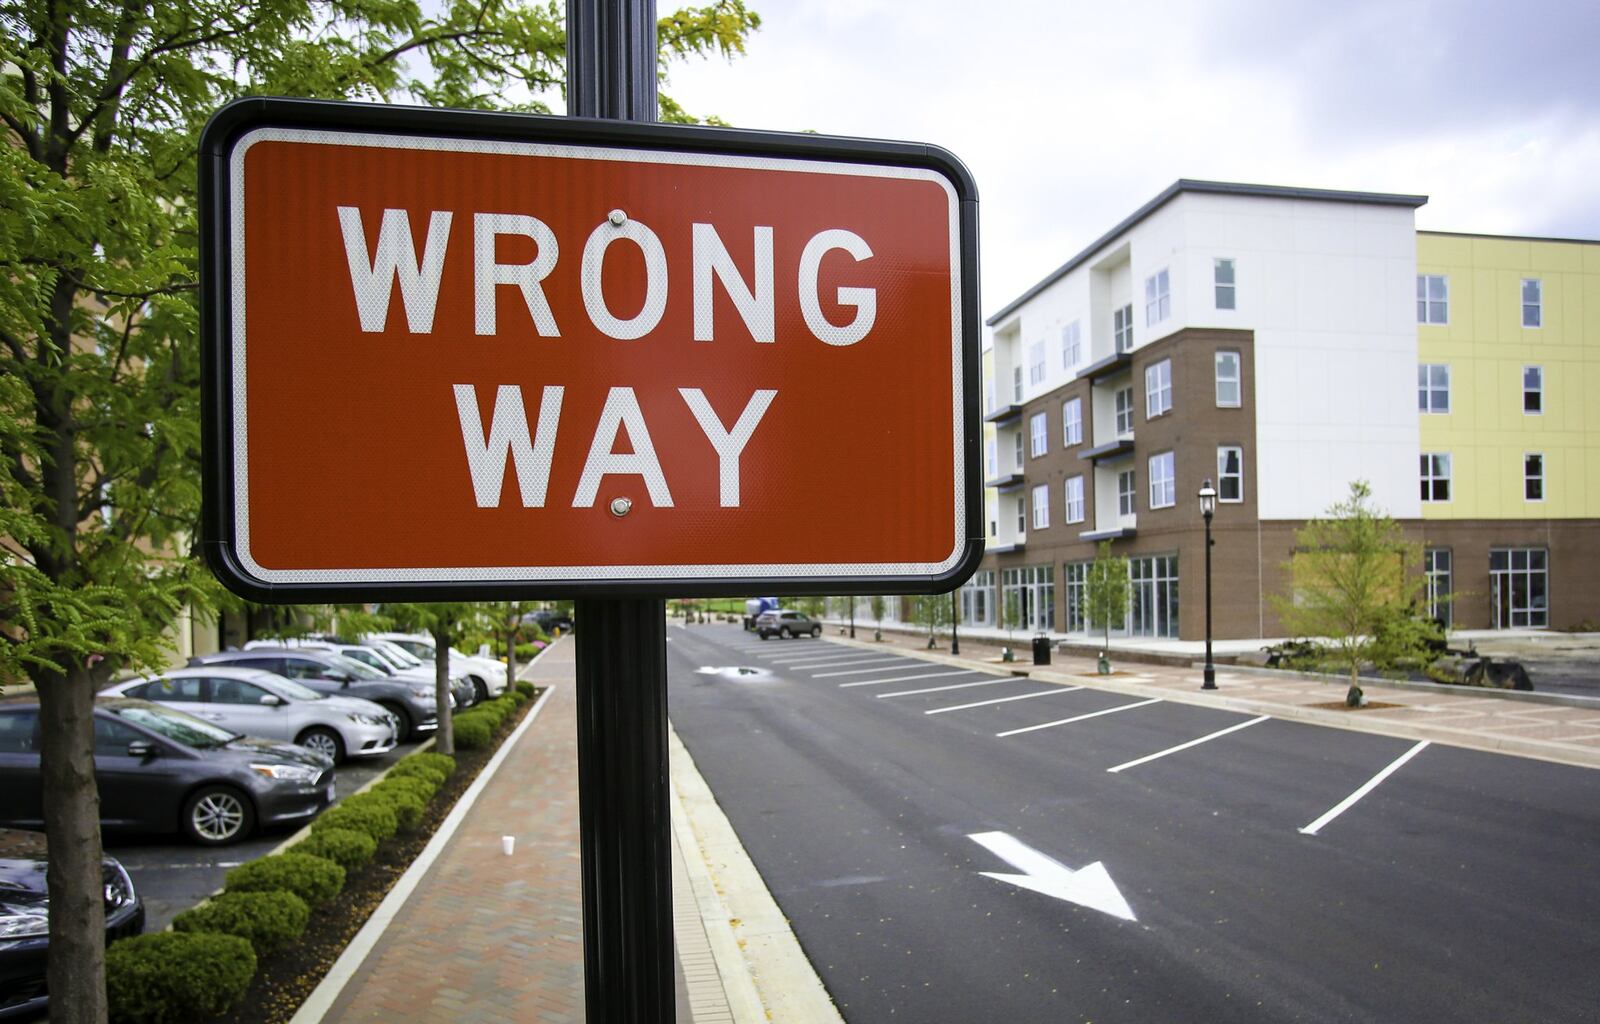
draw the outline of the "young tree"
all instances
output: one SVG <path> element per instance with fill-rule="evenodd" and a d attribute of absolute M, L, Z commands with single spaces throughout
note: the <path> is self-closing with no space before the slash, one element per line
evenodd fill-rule
<path fill-rule="evenodd" d="M 875 640 L 882 641 L 881 626 L 886 609 L 887 602 L 885 597 L 881 595 L 874 595 L 869 598 L 869 609 L 875 620 Z"/>
<path fill-rule="evenodd" d="M 93 769 L 92 697 L 114 671 L 162 663 L 164 636 L 183 608 L 211 607 L 216 588 L 194 555 L 199 517 L 199 350 L 197 342 L 196 155 L 198 133 L 213 109 L 244 94 L 407 101 L 432 105 L 537 110 L 562 89 L 566 35 L 559 6 L 472 1 L 257 0 L 248 4 L 135 0 L 7 0 L 0 13 L 0 303 L 0 537 L 0 680 L 32 676 L 40 695 L 43 795 L 51 856 L 48 983 L 53 1021 L 98 1024 L 106 1018 L 98 808 Z M 663 64 L 695 55 L 738 54 L 760 19 L 739 0 L 721 0 L 662 17 L 657 35 Z M 692 119 L 663 94 L 662 120 Z"/>
<path fill-rule="evenodd" d="M 1112 554 L 1111 541 L 1102 541 L 1098 548 L 1096 560 L 1089 566 L 1086 582 L 1086 606 L 1091 621 L 1102 623 L 1104 631 L 1104 643 L 1102 659 L 1108 658 L 1110 630 L 1113 622 L 1121 623 L 1125 617 L 1130 591 L 1128 559 Z"/>
<path fill-rule="evenodd" d="M 1296 551 L 1287 565 L 1290 593 L 1273 598 L 1283 624 L 1294 634 L 1329 638 L 1339 663 L 1348 670 L 1350 681 L 1345 702 L 1352 707 L 1361 705 L 1360 668 L 1382 642 L 1387 648 L 1421 642 L 1423 631 L 1407 628 L 1425 581 L 1407 567 L 1421 564 L 1420 552 L 1404 538 L 1401 526 L 1372 504 L 1370 487 L 1363 481 L 1354 481 L 1348 497 L 1330 507 L 1324 517 L 1309 521 L 1296 535 Z M 1385 650 L 1390 657 L 1399 652 Z"/>
<path fill-rule="evenodd" d="M 1021 609 L 1020 592 L 1014 588 L 1003 588 L 1002 593 L 1002 598 L 998 609 L 1002 626 L 1007 632 L 1007 651 L 1011 650 L 1014 645 L 1014 629 L 1021 624 Z"/>

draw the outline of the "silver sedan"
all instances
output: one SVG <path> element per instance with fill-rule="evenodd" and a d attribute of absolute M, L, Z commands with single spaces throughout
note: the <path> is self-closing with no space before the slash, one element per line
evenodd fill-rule
<path fill-rule="evenodd" d="M 288 741 L 329 756 L 337 763 L 352 757 L 378 756 L 395 748 L 400 726 L 392 714 L 378 704 L 360 698 L 325 695 L 272 672 L 215 665 L 187 668 L 118 683 L 101 692 L 156 701 L 205 719 L 242 735 Z"/>

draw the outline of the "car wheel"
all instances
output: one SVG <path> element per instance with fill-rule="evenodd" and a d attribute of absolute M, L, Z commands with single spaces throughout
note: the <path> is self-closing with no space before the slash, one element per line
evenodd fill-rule
<path fill-rule="evenodd" d="M 791 638 L 792 634 L 789 628 L 785 626 L 780 629 L 780 638 L 787 639 Z"/>
<path fill-rule="evenodd" d="M 820 638 L 821 632 L 821 626 L 814 626 L 811 631 L 812 639 Z"/>
<path fill-rule="evenodd" d="M 203 846 L 220 846 L 234 842 L 250 834 L 254 826 L 254 811 L 249 799 L 237 790 L 227 786 L 211 785 L 196 791 L 184 804 L 181 823 L 184 832 L 191 841 Z"/>
<path fill-rule="evenodd" d="M 335 731 L 322 727 L 312 727 L 303 731 L 295 740 L 296 744 L 313 751 L 330 757 L 336 765 L 345 761 L 345 751 L 342 739 Z"/>
<path fill-rule="evenodd" d="M 412 738 L 415 731 L 407 711 L 399 705 L 387 703 L 380 705 L 398 719 L 397 742 L 406 742 Z"/>
<path fill-rule="evenodd" d="M 489 695 L 486 683 L 482 680 L 475 676 L 469 677 L 474 689 L 475 696 L 474 703 L 483 703 L 489 699 Z"/>

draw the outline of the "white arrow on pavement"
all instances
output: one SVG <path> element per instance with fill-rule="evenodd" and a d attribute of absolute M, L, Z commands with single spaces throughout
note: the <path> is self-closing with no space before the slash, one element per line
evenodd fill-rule
<path fill-rule="evenodd" d="M 1137 919 L 1101 862 L 1097 861 L 1077 870 L 1073 870 L 1006 833 L 999 832 L 969 834 L 970 838 L 1019 870 L 1021 874 L 980 872 L 985 876 L 1093 909 L 1132 922 Z"/>

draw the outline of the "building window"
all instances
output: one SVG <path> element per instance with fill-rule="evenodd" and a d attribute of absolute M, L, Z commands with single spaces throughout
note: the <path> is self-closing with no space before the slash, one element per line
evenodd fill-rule
<path fill-rule="evenodd" d="M 1218 500 L 1222 502 L 1243 502 L 1242 446 L 1219 446 L 1217 450 Z"/>
<path fill-rule="evenodd" d="M 1041 341 L 1030 346 L 1029 355 L 1029 380 L 1031 385 L 1039 385 L 1045 380 L 1045 344 Z"/>
<path fill-rule="evenodd" d="M 1080 322 L 1075 320 L 1062 329 L 1062 365 L 1064 370 L 1072 370 L 1081 362 L 1082 356 L 1081 349 Z"/>
<path fill-rule="evenodd" d="M 1146 368 L 1147 407 L 1146 418 L 1149 419 L 1172 410 L 1172 383 L 1170 358 L 1156 363 Z"/>
<path fill-rule="evenodd" d="M 1019 366 L 1013 368 L 1013 403 L 1021 403 L 1023 396 L 1023 389 L 1022 368 Z"/>
<path fill-rule="evenodd" d="M 1170 507 L 1175 504 L 1175 454 L 1170 451 L 1149 457 L 1149 504 L 1152 509 Z"/>
<path fill-rule="evenodd" d="M 1521 287 L 1522 326 L 1526 328 L 1538 328 L 1542 326 L 1542 281 L 1538 279 L 1522 279 Z"/>
<path fill-rule="evenodd" d="M 1438 621 L 1448 628 L 1452 620 L 1450 608 L 1452 556 L 1451 550 L 1446 548 L 1428 548 L 1424 552 L 1427 612 L 1429 617 Z"/>
<path fill-rule="evenodd" d="M 1050 525 L 1049 516 L 1049 489 L 1047 485 L 1039 485 L 1032 488 L 1032 524 L 1034 529 L 1044 529 Z"/>
<path fill-rule="evenodd" d="M 1089 562 L 1077 562 L 1064 565 L 1064 574 L 1066 605 L 1066 620 L 1065 627 L 1068 632 L 1084 632 L 1087 628 L 1087 577 Z"/>
<path fill-rule="evenodd" d="M 992 374 L 990 374 L 985 381 L 985 392 L 986 410 L 991 411 L 995 410 L 997 397 L 996 382 Z"/>
<path fill-rule="evenodd" d="M 1241 372 L 1241 362 L 1239 353 L 1231 351 L 1218 351 L 1215 355 L 1215 380 L 1216 404 L 1220 407 L 1238 407 L 1242 405 Z"/>
<path fill-rule="evenodd" d="M 1450 368 L 1448 364 L 1418 364 L 1418 406 L 1420 412 L 1446 414 L 1450 412 Z"/>
<path fill-rule="evenodd" d="M 1179 609 L 1178 574 L 1178 559 L 1176 555 L 1131 558 L 1129 562 L 1130 589 L 1129 630 L 1131 635 L 1175 639 L 1178 635 Z"/>
<path fill-rule="evenodd" d="M 1116 391 L 1115 396 L 1115 422 L 1116 432 L 1119 437 L 1133 434 L 1133 389 L 1129 387 Z"/>
<path fill-rule="evenodd" d="M 1541 366 L 1525 366 L 1523 373 L 1523 411 L 1528 414 L 1542 414 L 1543 375 Z"/>
<path fill-rule="evenodd" d="M 1447 453 L 1422 453 L 1420 457 L 1421 498 L 1422 502 L 1446 502 L 1450 500 L 1451 456 Z"/>
<path fill-rule="evenodd" d="M 1544 474 L 1543 457 L 1541 453 L 1526 453 L 1524 459 L 1525 501 L 1544 501 Z"/>
<path fill-rule="evenodd" d="M 1085 519 L 1084 478 L 1079 475 L 1068 478 L 1065 482 L 1066 522 L 1071 523 L 1082 523 Z"/>
<path fill-rule="evenodd" d="M 1133 330 L 1132 319 L 1132 306 L 1129 304 L 1114 311 L 1113 316 L 1113 333 L 1115 354 L 1121 354 L 1131 351 Z"/>
<path fill-rule="evenodd" d="M 1023 447 L 1023 439 L 1020 430 L 1013 434 L 1014 440 L 1014 463 L 1016 472 L 1022 472 L 1024 464 Z"/>
<path fill-rule="evenodd" d="M 973 626 L 992 626 L 994 574 L 992 570 L 983 570 L 974 574 L 969 581 L 960 591 L 961 618 L 963 623 Z"/>
<path fill-rule="evenodd" d="M 1118 473 L 1118 507 L 1120 516 L 1130 516 L 1135 515 L 1136 470 L 1131 469 Z"/>
<path fill-rule="evenodd" d="M 1543 548 L 1492 548 L 1490 552 L 1490 569 L 1492 624 L 1494 628 L 1543 627 L 1548 625 L 1548 554 Z"/>
<path fill-rule="evenodd" d="M 1081 444 L 1082 440 L 1082 428 L 1081 399 L 1074 398 L 1062 403 L 1063 417 L 1064 446 L 1071 446 Z"/>
<path fill-rule="evenodd" d="M 986 441 L 986 479 L 992 480 L 998 478 L 997 440 L 992 438 Z"/>
<path fill-rule="evenodd" d="M 1030 418 L 1030 456 L 1037 458 L 1047 453 L 1047 415 L 1043 412 L 1034 414 Z"/>
<path fill-rule="evenodd" d="M 1447 277 L 1443 275 L 1417 275 L 1417 308 L 1418 324 L 1448 324 L 1448 284 Z"/>
<path fill-rule="evenodd" d="M 1026 512 L 1025 501 L 1023 497 L 1019 496 L 1015 499 L 1016 515 L 1016 530 L 1020 536 L 1026 532 Z"/>
<path fill-rule="evenodd" d="M 1170 303 L 1169 270 L 1165 268 L 1145 280 L 1145 305 L 1147 326 L 1163 321 L 1170 315 Z"/>
<path fill-rule="evenodd" d="M 1214 259 L 1214 277 L 1215 307 L 1220 310 L 1236 310 L 1236 294 L 1235 259 Z"/>
<path fill-rule="evenodd" d="M 1017 627 L 1043 633 L 1053 629 L 1054 615 L 1054 566 L 1028 566 L 1002 570 L 1003 597 L 1006 602 L 1007 618 Z"/>

